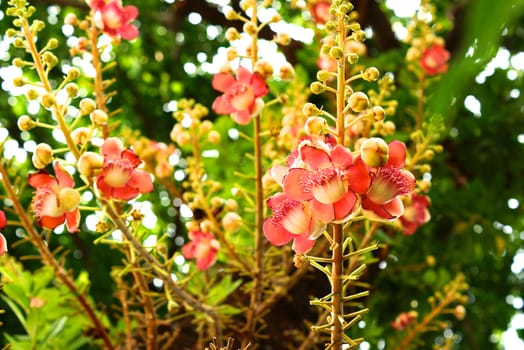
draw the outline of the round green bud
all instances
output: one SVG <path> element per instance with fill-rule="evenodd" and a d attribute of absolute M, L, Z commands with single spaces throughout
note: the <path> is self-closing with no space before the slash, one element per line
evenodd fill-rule
<path fill-rule="evenodd" d="M 37 90 L 33 89 L 28 89 L 26 93 L 28 100 L 36 100 L 39 96 L 39 94 Z"/>
<path fill-rule="evenodd" d="M 69 80 L 74 80 L 78 78 L 80 74 L 80 70 L 77 68 L 73 67 L 68 70 L 66 79 Z"/>
<path fill-rule="evenodd" d="M 19 87 L 24 86 L 26 82 L 24 78 L 22 77 L 17 77 L 13 79 L 13 84 L 15 87 Z"/>
<path fill-rule="evenodd" d="M 351 64 L 355 64 L 357 63 L 359 58 L 358 54 L 354 53 L 349 53 L 347 57 L 349 63 Z"/>
<path fill-rule="evenodd" d="M 25 64 L 25 62 L 20 58 L 15 58 L 12 62 L 14 66 L 19 67 L 17 68 L 22 68 Z"/>
<path fill-rule="evenodd" d="M 344 53 L 343 49 L 337 46 L 333 47 L 332 47 L 329 52 L 330 57 L 334 59 L 340 59 L 344 57 Z"/>
<path fill-rule="evenodd" d="M 363 111 L 369 107 L 370 102 L 368 97 L 365 93 L 361 92 L 354 92 L 354 93 L 350 95 L 348 102 L 349 105 L 352 110 L 358 113 Z"/>
<path fill-rule="evenodd" d="M 27 115 L 23 115 L 21 116 L 20 116 L 17 122 L 17 124 L 18 128 L 22 131 L 27 131 L 35 127 L 36 126 L 33 120 Z"/>
<path fill-rule="evenodd" d="M 43 62 L 50 67 L 53 67 L 57 65 L 59 61 L 57 57 L 52 53 L 48 51 L 47 51 L 43 53 L 42 58 Z"/>
<path fill-rule="evenodd" d="M 80 112 L 84 115 L 85 115 L 89 114 L 95 110 L 96 106 L 96 102 L 92 99 L 88 98 L 85 98 L 81 100 L 79 104 Z"/>
<path fill-rule="evenodd" d="M 58 47 L 58 40 L 56 38 L 52 38 L 48 41 L 47 45 L 48 49 L 54 49 Z"/>
<path fill-rule="evenodd" d="M 46 94 L 42 96 L 41 101 L 42 106 L 47 109 L 52 107 L 56 103 L 56 99 L 55 96 L 49 93 L 46 93 Z"/>
<path fill-rule="evenodd" d="M 370 67 L 366 69 L 363 74 L 363 79 L 370 82 L 375 81 L 378 79 L 380 74 L 377 68 L 373 67 Z"/>
<path fill-rule="evenodd" d="M 24 48 L 25 46 L 25 41 L 21 38 L 15 38 L 13 42 L 13 46 L 16 48 Z"/>
<path fill-rule="evenodd" d="M 70 83 L 65 86 L 65 89 L 67 93 L 70 98 L 74 98 L 78 96 L 79 88 L 77 84 L 74 83 Z"/>
<path fill-rule="evenodd" d="M 325 70 L 321 70 L 317 72 L 317 79 L 320 81 L 324 82 L 328 80 L 332 77 L 331 73 Z"/>
<path fill-rule="evenodd" d="M 313 94 L 319 94 L 325 91 L 325 85 L 320 82 L 313 82 L 312 84 L 311 82 L 310 88 Z"/>
<path fill-rule="evenodd" d="M 10 28 L 6 31 L 6 36 L 10 38 L 15 36 L 17 33 L 16 29 Z"/>

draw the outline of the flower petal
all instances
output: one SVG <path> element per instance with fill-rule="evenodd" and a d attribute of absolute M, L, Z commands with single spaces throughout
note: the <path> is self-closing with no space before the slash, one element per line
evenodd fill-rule
<path fill-rule="evenodd" d="M 142 170 L 137 169 L 131 173 L 129 181 L 127 182 L 127 186 L 135 188 L 141 193 L 148 193 L 153 191 L 153 185 L 152 180 L 150 174 Z"/>
<path fill-rule="evenodd" d="M 100 176 L 97 178 L 96 185 L 97 189 L 102 193 L 104 197 L 111 197 L 111 186 L 105 182 L 104 176 Z"/>
<path fill-rule="evenodd" d="M 239 66 L 237 72 L 237 79 L 238 81 L 246 84 L 250 84 L 252 78 L 252 74 L 249 70 L 242 66 Z"/>
<path fill-rule="evenodd" d="M 258 73 L 256 72 L 252 75 L 250 84 L 253 90 L 255 97 L 261 97 L 266 95 L 269 91 L 269 90 L 268 86 L 263 77 Z"/>
<path fill-rule="evenodd" d="M 78 228 L 80 223 L 80 212 L 78 208 L 74 210 L 66 213 L 65 216 L 66 225 L 67 229 L 70 233 L 74 233 L 78 232 Z"/>
<path fill-rule="evenodd" d="M 354 208 L 357 201 L 357 197 L 352 191 L 348 191 L 346 195 L 340 200 L 333 204 L 334 212 L 334 220 L 342 220 L 348 217 L 352 212 Z"/>
<path fill-rule="evenodd" d="M 124 149 L 122 141 L 118 138 L 114 137 L 109 137 L 111 138 L 107 138 L 101 147 L 101 152 L 104 157 L 119 158 L 121 157 L 121 154 Z"/>
<path fill-rule="evenodd" d="M 126 186 L 121 187 L 117 188 L 111 188 L 111 196 L 114 198 L 122 200 L 129 200 L 135 198 L 140 193 L 138 189 L 131 187 L 126 185 Z"/>
<path fill-rule="evenodd" d="M 291 168 L 288 174 L 284 177 L 283 182 L 283 190 L 291 199 L 301 201 L 306 200 L 310 200 L 313 198 L 313 194 L 310 190 L 308 185 L 309 181 L 310 172 L 305 169 L 301 168 Z"/>
<path fill-rule="evenodd" d="M 295 236 L 292 246 L 293 251 L 294 251 L 299 254 L 307 253 L 310 249 L 311 250 L 314 245 L 316 241 L 311 239 L 309 239 L 308 235 L 304 234 L 303 235 Z"/>
<path fill-rule="evenodd" d="M 231 114 L 231 116 L 236 123 L 243 125 L 247 125 L 251 120 L 251 115 L 249 112 L 249 110 L 245 109 L 247 110 L 237 111 Z"/>
<path fill-rule="evenodd" d="M 127 160 L 131 163 L 134 168 L 138 167 L 142 162 L 138 156 L 135 152 L 129 149 L 127 149 L 121 152 L 121 158 Z"/>
<path fill-rule="evenodd" d="M 371 178 L 369 174 L 367 165 L 359 158 L 345 173 L 347 179 L 349 184 L 349 187 L 353 192 L 361 194 L 365 193 L 371 185 Z"/>
<path fill-rule="evenodd" d="M 388 146 L 389 150 L 389 155 L 388 160 L 385 166 L 392 166 L 396 168 L 401 168 L 405 165 L 406 151 L 406 147 L 404 143 L 397 140 L 391 142 Z"/>
<path fill-rule="evenodd" d="M 139 13 L 137 7 L 135 6 L 130 5 L 128 6 L 124 6 L 123 9 L 122 9 L 125 15 L 125 17 L 128 22 L 133 20 L 137 18 Z"/>
<path fill-rule="evenodd" d="M 332 163 L 335 168 L 344 169 L 346 169 L 350 167 L 352 163 L 352 155 L 350 151 L 346 148 L 340 145 L 338 145 L 333 149 L 331 150 L 330 154 Z"/>
<path fill-rule="evenodd" d="M 301 146 L 299 150 L 301 159 L 309 166 L 313 169 L 316 170 L 316 169 L 331 166 L 331 160 L 327 152 L 322 149 L 315 147 L 309 145 L 304 143 Z"/>
<path fill-rule="evenodd" d="M 5 254 L 8 251 L 6 238 L 5 238 L 3 234 L 0 233 L 0 256 Z"/>
<path fill-rule="evenodd" d="M 216 90 L 220 92 L 226 92 L 232 85 L 236 83 L 236 80 L 234 76 L 228 73 L 218 73 L 213 76 L 212 83 L 212 87 Z"/>
<path fill-rule="evenodd" d="M 122 38 L 126 40 L 132 40 L 136 39 L 139 35 L 139 31 L 138 28 L 133 25 L 129 24 L 125 25 L 124 25 L 118 29 L 118 33 L 121 37 Z"/>
<path fill-rule="evenodd" d="M 35 188 L 46 186 L 50 186 L 58 184 L 57 183 L 56 179 L 44 171 L 39 171 L 41 172 L 29 174 L 28 179 L 28 181 L 29 185 Z"/>
<path fill-rule="evenodd" d="M 230 99 L 223 95 L 222 96 L 218 96 L 214 101 L 212 107 L 213 111 L 218 114 L 230 114 L 234 112 L 235 110 L 231 104 Z"/>
<path fill-rule="evenodd" d="M 45 216 L 41 217 L 38 221 L 39 226 L 50 229 L 54 229 L 58 226 L 64 223 L 65 218 L 65 214 L 57 217 Z"/>
<path fill-rule="evenodd" d="M 277 246 L 281 246 L 286 244 L 290 242 L 294 238 L 298 236 L 293 234 L 292 234 L 286 230 L 280 225 L 276 223 L 273 218 L 269 218 L 264 221 L 263 228 L 264 234 L 267 240 L 272 244 Z"/>
<path fill-rule="evenodd" d="M 317 220 L 319 220 L 326 223 L 331 221 L 335 218 L 335 214 L 333 204 L 328 204 L 322 203 L 316 200 L 312 200 L 311 203 L 311 216 Z"/>
<path fill-rule="evenodd" d="M 74 186 L 74 180 L 70 174 L 61 166 L 59 162 L 55 162 L 54 164 L 54 168 L 56 179 L 58 180 L 58 184 L 62 187 L 70 187 L 70 188 Z"/>

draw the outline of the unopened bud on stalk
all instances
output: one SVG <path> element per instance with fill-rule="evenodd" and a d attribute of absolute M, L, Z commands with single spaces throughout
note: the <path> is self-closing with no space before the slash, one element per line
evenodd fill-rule
<path fill-rule="evenodd" d="M 336 47 L 332 47 L 329 51 L 329 56 L 334 59 L 341 59 L 343 56 L 344 58 L 344 53 L 343 49 L 338 46 L 334 46 Z"/>
<path fill-rule="evenodd" d="M 304 106 L 302 111 L 303 113 L 306 117 L 310 117 L 318 115 L 320 113 L 320 109 L 314 104 L 312 103 L 306 103 Z"/>
<path fill-rule="evenodd" d="M 65 89 L 67 93 L 70 98 L 74 98 L 78 96 L 79 88 L 77 84 L 74 83 L 70 83 L 65 86 Z"/>
<path fill-rule="evenodd" d="M 31 100 L 36 100 L 39 96 L 39 94 L 37 90 L 33 89 L 28 89 L 26 93 L 27 99 L 33 101 Z"/>
<path fill-rule="evenodd" d="M 325 85 L 320 82 L 313 82 L 310 86 L 311 91 L 315 94 L 319 94 L 325 91 Z"/>
<path fill-rule="evenodd" d="M 200 127 L 200 132 L 203 134 L 205 134 L 211 131 L 213 126 L 213 124 L 212 122 L 208 120 L 205 120 L 201 122 Z"/>
<path fill-rule="evenodd" d="M 281 45 L 286 46 L 290 44 L 291 42 L 291 37 L 286 33 L 278 33 L 275 38 L 275 42 Z"/>
<path fill-rule="evenodd" d="M 466 314 L 466 310 L 464 306 L 462 305 L 457 305 L 455 308 L 453 313 L 457 320 L 462 320 L 464 319 Z"/>
<path fill-rule="evenodd" d="M 244 32 L 249 35 L 252 36 L 256 35 L 257 33 L 257 27 L 255 23 L 251 22 L 246 22 L 243 27 Z"/>
<path fill-rule="evenodd" d="M 74 26 L 78 23 L 78 19 L 76 15 L 73 13 L 69 13 L 65 16 L 64 21 L 65 24 Z"/>
<path fill-rule="evenodd" d="M 31 29 L 36 33 L 43 30 L 45 27 L 45 23 L 42 21 L 38 20 L 34 20 L 32 24 L 31 25 Z"/>
<path fill-rule="evenodd" d="M 236 200 L 232 199 L 227 199 L 225 205 L 226 209 L 227 209 L 231 211 L 236 211 L 238 208 L 238 204 Z"/>
<path fill-rule="evenodd" d="M 265 79 L 269 79 L 273 74 L 273 66 L 268 61 L 264 60 L 258 60 L 255 64 L 254 71 L 259 73 Z"/>
<path fill-rule="evenodd" d="M 358 63 L 359 55 L 355 53 L 349 53 L 347 56 L 348 61 L 350 64 L 354 64 Z"/>
<path fill-rule="evenodd" d="M 377 68 L 373 67 L 368 67 L 364 72 L 362 78 L 363 76 L 363 79 L 370 82 L 375 81 L 378 79 L 380 74 Z"/>
<path fill-rule="evenodd" d="M 214 130 L 213 130 L 209 132 L 208 136 L 208 140 L 211 144 L 215 145 L 220 143 L 221 137 L 220 133 L 218 131 Z"/>
<path fill-rule="evenodd" d="M 237 29 L 233 27 L 231 27 L 226 30 L 225 36 L 228 41 L 234 41 L 240 39 L 241 37 Z"/>
<path fill-rule="evenodd" d="M 287 81 L 294 79 L 295 73 L 293 66 L 287 62 L 281 65 L 279 74 L 280 78 L 284 80 L 289 80 Z"/>
<path fill-rule="evenodd" d="M 19 38 L 15 38 L 13 42 L 14 47 L 19 48 L 24 48 L 25 46 L 25 41 L 23 39 Z"/>
<path fill-rule="evenodd" d="M 87 143 L 89 141 L 90 129 L 86 127 L 80 127 L 75 129 L 71 132 L 71 136 L 75 144 L 79 145 L 83 145 Z"/>
<path fill-rule="evenodd" d="M 74 80 L 78 78 L 80 74 L 80 72 L 78 68 L 73 67 L 68 70 L 66 79 L 69 80 Z"/>
<path fill-rule="evenodd" d="M 229 61 L 231 61 L 237 58 L 238 56 L 238 52 L 236 48 L 232 47 L 230 47 L 229 49 L 228 47 L 226 54 L 228 62 Z"/>
<path fill-rule="evenodd" d="M 223 217 L 222 221 L 222 225 L 223 225 L 225 231 L 229 233 L 234 233 L 238 231 L 242 225 L 242 219 L 238 213 L 234 212 L 229 212 Z"/>
<path fill-rule="evenodd" d="M 95 109 L 90 115 L 90 118 L 93 124 L 97 126 L 101 126 L 107 124 L 108 118 L 108 117 L 107 113 L 99 109 Z"/>
<path fill-rule="evenodd" d="M 26 115 L 21 115 L 23 116 L 20 116 L 17 122 L 17 124 L 18 128 L 22 131 L 27 131 L 35 127 L 36 126 L 34 122 L 30 117 Z"/>
<path fill-rule="evenodd" d="M 36 169 L 42 169 L 52 162 L 53 158 L 53 151 L 50 145 L 49 145 L 45 143 L 41 143 L 37 145 L 32 157 L 32 162 Z"/>
<path fill-rule="evenodd" d="M 25 79 L 22 77 L 15 77 L 13 80 L 13 85 L 16 87 L 21 87 L 25 85 L 26 83 Z"/>
<path fill-rule="evenodd" d="M 332 76 L 329 71 L 323 70 L 321 70 L 317 72 L 317 79 L 320 81 L 324 82 L 330 79 Z"/>
<path fill-rule="evenodd" d="M 348 102 L 349 105 L 352 110 L 356 112 L 361 112 L 369 107 L 370 102 L 368 97 L 365 93 L 361 92 L 354 92 L 354 93 L 350 95 Z"/>
<path fill-rule="evenodd" d="M 53 49 L 54 49 L 58 47 L 58 40 L 56 38 L 53 38 L 49 39 L 49 40 L 47 44 L 47 48 L 52 50 Z"/>
<path fill-rule="evenodd" d="M 20 58 L 15 58 L 14 60 L 13 58 L 12 64 L 17 67 L 20 68 L 24 67 L 26 63 L 25 62 L 25 61 Z"/>
<path fill-rule="evenodd" d="M 379 106 L 374 106 L 372 109 L 373 117 L 376 122 L 381 121 L 383 121 L 385 118 L 386 114 L 383 108 Z"/>
<path fill-rule="evenodd" d="M 52 53 L 48 51 L 47 51 L 43 53 L 42 58 L 43 62 L 50 67 L 53 67 L 57 65 L 59 61 L 57 57 Z"/>
<path fill-rule="evenodd" d="M 306 134 L 313 137 L 317 137 L 325 133 L 325 130 L 328 128 L 327 121 L 323 118 L 319 116 L 312 116 L 307 119 L 305 123 L 305 130 Z"/>
<path fill-rule="evenodd" d="M 279 22 L 282 19 L 280 15 L 278 13 L 274 15 L 273 15 L 270 21 L 270 22 L 275 23 Z"/>
<path fill-rule="evenodd" d="M 58 201 L 60 206 L 63 210 L 67 212 L 73 210 L 78 207 L 81 198 L 80 193 L 75 189 L 66 187 L 62 188 L 58 194 Z"/>
<path fill-rule="evenodd" d="M 366 140 L 361 144 L 360 149 L 362 159 L 368 166 L 373 167 L 380 167 L 386 164 L 388 160 L 389 154 L 389 149 L 387 143 L 383 139 L 379 138 L 371 138 Z"/>
<path fill-rule="evenodd" d="M 80 101 L 79 106 L 81 114 L 85 115 L 89 114 L 95 110 L 96 106 L 96 104 L 94 100 L 89 98 L 85 98 Z"/>
<path fill-rule="evenodd" d="M 101 170 L 103 166 L 103 157 L 97 153 L 93 152 L 84 152 L 80 157 L 77 162 L 77 166 L 79 173 L 87 178 L 93 177 L 98 174 Z"/>
<path fill-rule="evenodd" d="M 48 109 L 52 107 L 56 103 L 56 99 L 54 95 L 49 93 L 47 93 L 41 97 L 41 103 L 43 107 Z"/>

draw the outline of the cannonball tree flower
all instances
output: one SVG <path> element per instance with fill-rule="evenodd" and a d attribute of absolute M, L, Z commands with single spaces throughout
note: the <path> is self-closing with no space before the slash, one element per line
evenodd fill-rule
<path fill-rule="evenodd" d="M 331 146 L 321 143 L 314 144 L 307 140 L 299 145 L 297 157 L 287 175 L 283 176 L 282 182 L 284 191 L 291 199 L 299 201 L 311 201 L 312 216 L 316 217 L 325 222 L 341 222 L 348 218 L 356 210 L 358 203 L 358 194 L 365 192 L 370 184 L 370 179 L 366 167 L 359 164 L 354 165 L 351 153 L 348 149 L 340 145 Z"/>
<path fill-rule="evenodd" d="M 431 217 L 428 208 L 430 204 L 430 200 L 428 196 L 417 194 L 414 193 L 404 201 L 404 214 L 399 218 L 402 228 L 402 233 L 405 235 L 412 235 L 417 230 L 419 226 L 424 224 L 428 222 Z"/>
<path fill-rule="evenodd" d="M 123 200 L 130 200 L 141 194 L 147 193 L 153 191 L 153 185 L 151 177 L 148 173 L 137 168 L 142 162 L 133 150 L 124 148 L 121 140 L 115 137 L 111 137 L 106 139 L 101 147 L 101 152 L 104 158 L 102 169 L 96 178 L 96 184 L 98 189 L 105 197 Z"/>
<path fill-rule="evenodd" d="M 391 326 L 396 330 L 403 330 L 410 326 L 418 317 L 418 313 L 413 310 L 408 312 L 403 312 L 398 315 L 395 320 L 391 322 Z"/>
<path fill-rule="evenodd" d="M 315 240 L 326 228 L 326 223 L 319 220 L 311 215 L 311 207 L 310 202 L 294 200 L 284 193 L 278 193 L 267 199 L 267 205 L 272 211 L 273 215 L 265 220 L 263 226 L 264 235 L 270 243 L 277 246 L 281 246 L 293 241 L 292 248 L 298 254 L 306 253 L 314 246 Z"/>
<path fill-rule="evenodd" d="M 132 40 L 138 37 L 139 33 L 138 28 L 130 23 L 132 21 L 138 16 L 138 9 L 134 6 L 123 6 L 122 1 L 120 0 L 111 0 L 107 2 L 104 0 L 93 0 L 91 3 L 91 7 L 94 12 L 94 21 L 96 26 L 101 29 L 107 34 L 113 37 L 120 37 L 126 40 Z"/>
<path fill-rule="evenodd" d="M 73 189 L 74 181 L 71 175 L 62 167 L 58 161 L 54 161 L 53 165 L 55 176 L 49 174 L 43 170 L 29 175 L 28 180 L 29 185 L 36 189 L 32 204 L 32 209 L 37 220 L 38 225 L 45 228 L 54 229 L 65 222 L 68 231 L 71 233 L 77 232 L 80 220 L 80 213 L 78 207 L 80 200 L 80 195 L 78 191 Z"/>
<path fill-rule="evenodd" d="M 330 11 L 331 3 L 330 1 L 324 0 L 319 0 L 314 3 L 311 8 L 311 14 L 314 21 L 319 24 L 325 24 L 331 17 Z"/>
<path fill-rule="evenodd" d="M 405 164 L 406 150 L 404 143 L 397 141 L 392 141 L 388 146 L 388 160 L 383 166 L 375 167 L 369 167 L 371 179 L 371 184 L 368 189 L 362 197 L 362 208 L 367 216 L 375 220 L 392 220 L 397 218 L 404 213 L 404 206 L 399 196 L 411 194 L 415 186 L 415 178 L 409 171 L 401 169 Z M 355 162 L 365 164 L 363 158 L 358 158 Z"/>
<path fill-rule="evenodd" d="M 220 248 L 220 243 L 215 239 L 213 234 L 209 232 L 203 232 L 198 230 L 194 230 L 189 232 L 188 236 L 191 241 L 182 247 L 182 254 L 187 259 L 196 259 L 197 268 L 202 271 L 206 270 L 216 262 L 217 254 Z"/>
<path fill-rule="evenodd" d="M 248 124 L 253 114 L 257 109 L 257 100 L 266 95 L 269 91 L 268 87 L 262 76 L 258 72 L 253 73 L 249 72 L 246 68 L 239 66 L 236 77 L 229 73 L 218 73 L 214 75 L 212 82 L 213 88 L 224 94 L 216 98 L 212 106 L 213 110 L 219 114 L 230 114 L 235 122 L 242 124 Z"/>
<path fill-rule="evenodd" d="M 441 45 L 435 44 L 424 50 L 420 59 L 420 64 L 422 68 L 426 74 L 431 76 L 444 73 L 447 71 L 448 67 L 447 63 L 450 57 L 450 53 Z"/>
<path fill-rule="evenodd" d="M 3 234 L 1 232 L 0 234 L 0 256 L 5 254 L 8 251 L 7 246 L 7 242 Z M 3 229 L 7 227 L 7 219 L 5 214 L 1 209 L 0 212 L 0 229 Z"/>

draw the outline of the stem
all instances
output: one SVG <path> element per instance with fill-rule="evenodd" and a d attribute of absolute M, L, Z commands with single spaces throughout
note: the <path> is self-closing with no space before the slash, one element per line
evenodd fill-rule
<path fill-rule="evenodd" d="M 246 325 L 246 329 L 248 333 L 248 339 L 243 341 L 254 341 L 256 326 L 257 310 L 261 299 L 262 287 L 262 281 L 264 272 L 263 257 L 265 249 L 264 243 L 263 230 L 264 198 L 263 193 L 262 178 L 263 174 L 261 148 L 261 127 L 260 122 L 261 116 L 259 114 L 253 118 L 254 122 L 254 148 L 256 203 L 255 206 L 255 264 L 253 274 L 253 288 L 251 292 L 250 303 L 247 316 Z M 258 34 L 252 35 L 252 70 L 254 70 L 254 66 L 258 58 Z M 257 0 L 252 0 L 252 13 L 251 20 L 257 25 Z M 244 343 L 242 347 L 248 346 Z"/>
<path fill-rule="evenodd" d="M 94 84 L 94 91 L 97 108 L 107 113 L 106 101 L 106 97 L 104 91 L 102 70 L 101 65 L 97 43 L 98 35 L 98 30 L 95 25 L 93 19 L 91 22 L 91 27 L 89 31 L 89 40 L 91 41 L 91 45 L 92 63 L 95 71 Z M 107 122 L 102 128 L 102 136 L 105 140 L 108 136 L 109 132 Z"/>
<path fill-rule="evenodd" d="M 69 276 L 64 268 L 54 257 L 49 248 L 48 244 L 44 242 L 34 226 L 32 221 L 19 201 L 19 197 L 15 191 L 10 181 L 3 162 L 0 162 L 0 169 L 1 179 L 5 190 L 8 196 L 11 200 L 16 213 L 21 221 L 22 225 L 28 234 L 31 242 L 38 250 L 42 260 L 46 265 L 50 266 L 54 269 L 56 277 L 63 283 L 76 298 L 84 310 L 91 321 L 96 331 L 97 336 L 101 338 L 104 343 L 105 349 L 110 350 L 114 349 L 106 329 L 89 303 L 85 295 L 79 292 L 73 279 Z"/>
<path fill-rule="evenodd" d="M 122 318 L 124 319 L 125 329 L 125 350 L 132 350 L 133 342 L 131 330 L 131 324 L 129 316 L 129 307 L 127 301 L 127 291 L 124 287 L 124 284 L 121 278 L 118 274 L 115 274 L 115 280 L 119 289 L 119 291 L 117 295 L 120 302 L 122 306 Z"/>
<path fill-rule="evenodd" d="M 35 39 L 30 29 L 26 18 L 21 17 L 22 24 L 21 28 L 28 44 L 29 51 L 35 64 L 35 68 L 42 83 L 45 89 L 49 93 L 53 93 L 53 90 L 47 76 L 46 71 L 43 66 L 40 54 L 35 44 Z M 69 128 L 68 128 L 64 118 L 64 114 L 62 108 L 54 103 L 53 108 L 54 114 L 65 139 L 67 145 L 77 160 L 81 156 L 71 136 Z"/>

